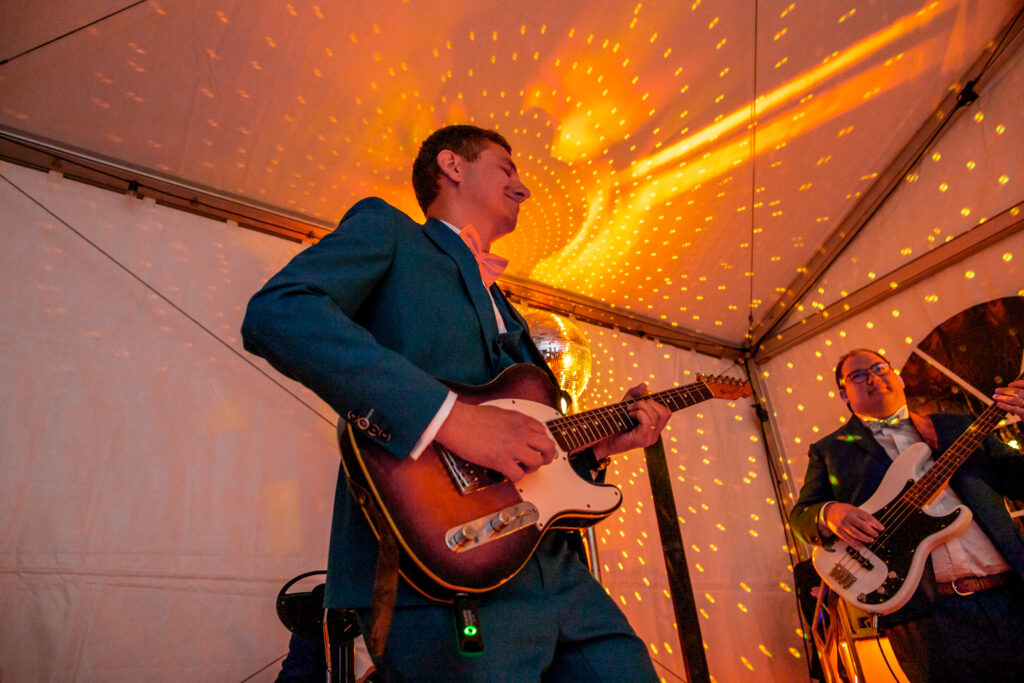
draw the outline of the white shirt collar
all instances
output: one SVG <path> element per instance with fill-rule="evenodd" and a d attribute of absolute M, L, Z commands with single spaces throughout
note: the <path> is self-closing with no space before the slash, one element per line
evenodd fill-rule
<path fill-rule="evenodd" d="M 888 424 L 894 424 L 899 421 L 909 419 L 909 410 L 907 405 L 903 404 L 898 410 L 891 415 L 885 418 L 880 418 L 872 417 L 856 413 L 857 417 L 866 424 L 870 422 L 882 422 Z"/>

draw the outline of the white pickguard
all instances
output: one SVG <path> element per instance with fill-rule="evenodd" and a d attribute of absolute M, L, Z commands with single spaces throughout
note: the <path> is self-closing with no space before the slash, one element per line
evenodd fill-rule
<path fill-rule="evenodd" d="M 597 485 L 585 481 L 575 471 L 569 461 L 568 454 L 557 448 L 555 460 L 516 482 L 516 486 L 523 500 L 532 503 L 538 511 L 537 528 L 545 530 L 554 518 L 572 516 L 565 513 L 577 512 L 583 517 L 603 517 L 615 510 L 622 502 L 622 493 L 613 486 Z M 522 399 L 499 399 L 481 404 L 516 411 L 530 416 L 543 423 L 562 416 L 557 410 L 546 405 Z"/>

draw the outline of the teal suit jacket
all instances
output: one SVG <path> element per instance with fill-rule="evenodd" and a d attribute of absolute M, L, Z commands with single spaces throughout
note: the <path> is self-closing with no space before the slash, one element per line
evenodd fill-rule
<path fill-rule="evenodd" d="M 437 378 L 473 385 L 487 383 L 514 361 L 501 350 L 494 310 L 473 255 L 458 236 L 442 222 L 431 218 L 423 226 L 377 197 L 362 200 L 346 213 L 336 230 L 296 256 L 251 299 L 241 328 L 245 348 L 269 361 L 277 370 L 309 387 L 350 423 L 363 417 L 364 433 L 397 457 L 405 458 L 436 413 L 449 391 Z M 340 467 L 330 545 L 325 603 L 330 607 L 367 607 L 370 603 L 378 542 L 353 500 Z M 548 369 L 529 337 L 527 325 L 494 285 L 491 290 L 513 326 L 521 325 L 520 356 Z M 402 581 L 397 605 L 422 604 L 425 600 Z"/>

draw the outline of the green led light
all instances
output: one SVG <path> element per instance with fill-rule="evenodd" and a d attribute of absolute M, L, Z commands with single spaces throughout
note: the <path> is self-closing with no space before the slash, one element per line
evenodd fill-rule
<path fill-rule="evenodd" d="M 464 629 L 464 634 L 469 637 L 475 636 L 477 633 L 477 628 L 472 625 L 467 625 Z"/>

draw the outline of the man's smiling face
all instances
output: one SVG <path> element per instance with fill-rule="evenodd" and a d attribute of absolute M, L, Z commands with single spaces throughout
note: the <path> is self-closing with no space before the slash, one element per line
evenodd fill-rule
<path fill-rule="evenodd" d="M 906 403 L 903 380 L 895 373 L 884 359 L 875 353 L 865 352 L 857 352 L 845 360 L 841 369 L 841 376 L 845 379 L 839 395 L 848 401 L 853 412 L 870 417 L 883 418 L 890 416 Z M 864 382 L 855 382 L 850 380 L 851 374 L 867 372 Z M 871 371 L 873 367 L 879 370 L 883 369 L 877 364 L 883 364 L 888 371 L 880 376 Z"/>
<path fill-rule="evenodd" d="M 474 161 L 461 160 L 464 165 L 460 193 L 465 206 L 481 217 L 478 228 L 482 228 L 486 218 L 494 228 L 491 234 L 491 240 L 509 233 L 515 229 L 520 206 L 531 194 L 519 177 L 518 172 L 509 152 L 497 144 L 490 141 Z"/>

